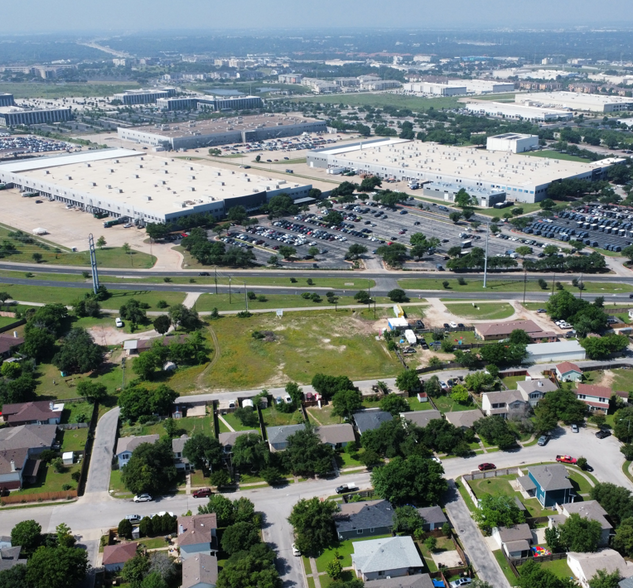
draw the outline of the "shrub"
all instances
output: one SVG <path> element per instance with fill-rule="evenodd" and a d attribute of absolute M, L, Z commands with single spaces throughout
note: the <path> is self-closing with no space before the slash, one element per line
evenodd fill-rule
<path fill-rule="evenodd" d="M 167 302 L 164 300 L 159 300 L 156 305 L 157 307 L 158 308 L 163 309 L 168 307 L 169 306 Z"/>

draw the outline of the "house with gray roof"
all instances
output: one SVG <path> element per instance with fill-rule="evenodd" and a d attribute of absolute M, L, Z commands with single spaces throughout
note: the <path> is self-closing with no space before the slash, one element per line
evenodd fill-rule
<path fill-rule="evenodd" d="M 626 561 L 618 552 L 611 549 L 603 549 L 599 551 L 587 553 L 568 552 L 567 557 L 567 564 L 582 588 L 591 588 L 589 583 L 600 570 L 605 570 L 608 575 L 617 571 L 622 578 L 630 578 L 633 574 L 633 563 Z"/>
<path fill-rule="evenodd" d="M 178 525 L 178 531 L 177 540 L 182 561 L 194 556 L 202 554 L 210 555 L 217 552 L 218 548 L 217 533 L 217 517 L 215 513 L 209 514 L 202 514 L 190 516 L 179 516 L 177 521 Z"/>
<path fill-rule="evenodd" d="M 216 556 L 200 553 L 186 559 L 182 561 L 182 588 L 214 588 L 217 582 L 218 574 L 218 564 Z"/>
<path fill-rule="evenodd" d="M 423 531 L 430 531 L 440 529 L 448 520 L 441 507 L 436 505 L 417 509 L 419 514 L 421 515 L 424 520 Z"/>
<path fill-rule="evenodd" d="M 510 559 L 516 559 L 528 556 L 534 538 L 531 530 L 527 522 L 509 527 L 495 527 L 492 532 L 492 537 Z"/>
<path fill-rule="evenodd" d="M 243 435 L 251 434 L 255 434 L 259 436 L 259 432 L 255 430 L 246 430 L 244 431 L 234 431 L 222 433 L 219 434 L 218 439 L 220 443 L 223 447 L 225 453 L 232 453 L 233 447 L 237 438 Z"/>
<path fill-rule="evenodd" d="M 552 507 L 558 504 L 566 504 L 572 501 L 575 494 L 565 466 L 561 464 L 547 464 L 549 465 L 533 466 L 528 467 L 528 475 L 520 477 L 516 480 L 527 494 L 538 499 L 542 506 L 547 507 Z"/>
<path fill-rule="evenodd" d="M 517 382 L 517 388 L 528 401 L 531 406 L 534 407 L 538 404 L 538 402 L 544 398 L 546 393 L 557 390 L 558 388 L 551 380 L 543 378 L 541 379 L 534 379 Z"/>
<path fill-rule="evenodd" d="M 585 500 L 587 501 L 564 504 L 558 509 L 566 520 L 572 514 L 577 514 L 583 518 L 590 520 L 597 521 L 601 526 L 601 537 L 599 546 L 607 546 L 609 543 L 609 539 L 614 527 L 608 519 L 607 511 L 595 500 Z M 548 526 L 553 527 L 556 523 L 555 517 L 549 517 Z"/>
<path fill-rule="evenodd" d="M 424 410 L 422 411 L 412 411 L 398 414 L 405 424 L 407 420 L 420 427 L 426 427 L 431 420 L 443 418 L 439 410 Z"/>
<path fill-rule="evenodd" d="M 519 390 L 506 390 L 506 391 L 482 393 L 481 397 L 482 403 L 482 409 L 486 416 L 498 415 L 505 419 L 510 416 L 524 414 L 529 406 L 527 400 Z"/>
<path fill-rule="evenodd" d="M 118 461 L 119 469 L 122 469 L 128 462 L 131 457 L 134 450 L 140 445 L 144 443 L 155 444 L 159 439 L 159 434 L 152 434 L 154 435 L 120 437 L 118 440 L 115 455 Z"/>
<path fill-rule="evenodd" d="M 266 430 L 270 452 L 285 450 L 288 446 L 288 438 L 295 433 L 301 431 L 305 430 L 305 424 L 299 424 L 295 425 L 287 425 L 271 427 L 267 427 Z"/>
<path fill-rule="evenodd" d="M 626 578 L 622 580 L 618 583 L 618 588 L 633 588 L 633 575 L 632 577 Z"/>
<path fill-rule="evenodd" d="M 354 413 L 353 418 L 358 432 L 361 436 L 366 431 L 378 429 L 382 423 L 392 420 L 393 416 L 389 412 L 383 411 L 377 408 L 370 409 L 365 409 Z"/>
<path fill-rule="evenodd" d="M 17 546 L 15 547 L 6 547 L 0 548 L 0 572 L 8 570 L 17 565 L 26 565 L 27 561 L 25 558 L 20 558 L 21 546 Z"/>
<path fill-rule="evenodd" d="M 185 434 L 178 438 L 172 439 L 171 443 L 172 445 L 172 451 L 174 455 L 174 459 L 175 465 L 178 470 L 189 471 L 191 467 L 188 459 L 183 456 L 184 446 L 189 439 L 188 435 Z"/>
<path fill-rule="evenodd" d="M 478 408 L 474 410 L 448 412 L 444 414 L 445 419 L 455 426 L 464 429 L 473 427 L 475 422 L 484 417 L 484 414 Z"/>
<path fill-rule="evenodd" d="M 44 450 L 52 447 L 55 441 L 57 433 L 57 424 L 46 424 L 42 425 L 36 424 L 34 425 L 24 425 L 13 427 L 8 427 L 0 428 L 0 446 L 3 450 L 18 449 L 26 448 L 30 450 L 30 455 L 38 454 Z"/>
<path fill-rule="evenodd" d="M 355 441 L 355 436 L 353 428 L 349 423 L 345 423 L 339 424 L 321 426 L 316 428 L 315 431 L 322 443 L 326 443 L 330 445 L 335 449 L 340 449 L 345 447 L 349 443 Z"/>
<path fill-rule="evenodd" d="M 365 588 L 434 588 L 434 584 L 431 578 L 428 574 L 417 574 L 417 575 L 388 578 L 370 581 L 365 583 Z"/>
<path fill-rule="evenodd" d="M 423 563 L 413 541 L 410 536 L 399 536 L 365 541 L 353 542 L 352 566 L 358 578 L 367 581 L 383 579 L 388 576 L 392 578 L 420 574 L 423 569 Z"/>
<path fill-rule="evenodd" d="M 383 535 L 391 533 L 393 526 L 394 509 L 387 500 L 374 500 L 363 502 L 351 502 L 342 504 L 339 512 L 335 513 L 334 520 L 337 533 L 339 540 L 344 540 L 377 535 Z"/>

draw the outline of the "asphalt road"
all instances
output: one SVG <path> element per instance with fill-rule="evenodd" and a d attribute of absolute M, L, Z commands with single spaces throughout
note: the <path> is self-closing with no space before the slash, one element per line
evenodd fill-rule
<path fill-rule="evenodd" d="M 108 494 L 112 461 L 114 453 L 114 444 L 117 438 L 117 428 L 120 411 L 120 407 L 115 407 L 102 416 L 97 425 L 87 481 L 85 491 L 85 495 L 98 494 Z"/>

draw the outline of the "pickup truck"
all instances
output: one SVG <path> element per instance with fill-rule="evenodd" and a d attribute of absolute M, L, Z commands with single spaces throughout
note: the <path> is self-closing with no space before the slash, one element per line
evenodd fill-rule
<path fill-rule="evenodd" d="M 336 490 L 336 494 L 341 494 L 353 491 L 358 489 L 357 485 L 353 483 L 348 483 L 337 487 Z"/>
<path fill-rule="evenodd" d="M 577 460 L 577 459 L 572 457 L 568 455 L 557 455 L 556 457 L 556 461 L 561 463 L 576 464 Z"/>

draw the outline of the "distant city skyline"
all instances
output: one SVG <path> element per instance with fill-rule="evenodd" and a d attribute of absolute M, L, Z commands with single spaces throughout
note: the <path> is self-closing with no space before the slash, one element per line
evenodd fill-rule
<path fill-rule="evenodd" d="M 520 28 L 548 28 L 585 26 L 589 28 L 612 27 L 624 28 L 633 25 L 633 3 L 629 0 L 532 0 L 520 3 L 503 0 L 445 0 L 441 2 L 426 0 L 401 0 L 395 3 L 375 0 L 321 0 L 317 3 L 307 3 L 285 0 L 276 0 L 272 3 L 250 0 L 228 3 L 191 0 L 184 5 L 163 0 L 154 0 L 93 2 L 82 0 L 28 0 L 24 3 L 8 3 L 3 8 L 4 33 L 85 32 L 165 31 L 169 30 L 268 29 L 384 28 L 427 29 L 445 27 L 482 29 L 499 27 Z"/>

